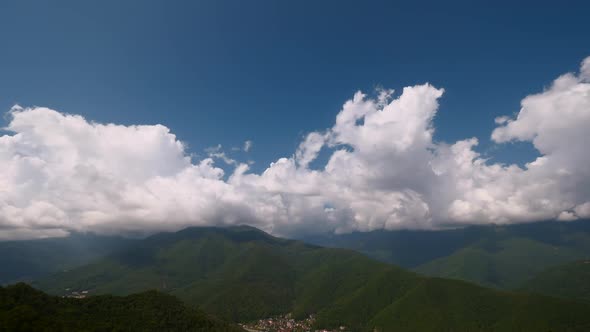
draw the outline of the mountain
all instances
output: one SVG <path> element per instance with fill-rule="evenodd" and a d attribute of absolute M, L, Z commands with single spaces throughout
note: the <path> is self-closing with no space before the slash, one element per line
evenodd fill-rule
<path fill-rule="evenodd" d="M 91 294 L 110 293 L 124 295 L 150 289 L 159 289 L 227 320 L 242 322 L 289 313 L 298 319 L 315 313 L 317 327 L 328 328 L 347 326 L 349 330 L 414 331 L 518 331 L 525 327 L 535 330 L 582 331 L 590 329 L 590 305 L 538 295 L 512 293 L 489 289 L 460 281 L 424 277 L 388 264 L 376 261 L 350 250 L 324 248 L 296 241 L 277 238 L 251 227 L 244 226 L 227 228 L 190 228 L 174 233 L 161 233 L 140 241 L 131 247 L 88 265 L 56 274 L 36 285 L 54 294 L 64 295 L 73 291 L 87 291 Z"/>
<path fill-rule="evenodd" d="M 304 241 L 318 245 L 351 249 L 364 253 L 373 258 L 407 268 L 426 275 L 464 280 L 495 288 L 508 289 L 518 288 L 526 281 L 547 268 L 580 259 L 590 257 L 590 221 L 578 221 L 576 222 L 547 222 L 502 226 L 475 226 L 457 229 L 434 231 L 379 231 L 338 235 L 306 237 Z"/>
<path fill-rule="evenodd" d="M 429 275 L 434 275 L 447 278 L 454 278 L 476 282 L 484 285 L 505 288 L 517 288 L 530 277 L 551 266 L 578 259 L 587 255 L 583 252 L 569 246 L 561 246 L 543 243 L 524 238 L 515 237 L 494 240 L 494 247 L 490 248 L 485 241 L 478 242 L 468 247 L 461 249 L 446 257 L 437 259 L 417 267 L 413 270 Z"/>
<path fill-rule="evenodd" d="M 91 234 L 75 233 L 67 237 L 19 241 L 0 241 L 0 285 L 24 281 L 30 281 L 47 276 L 53 273 L 85 264 L 114 251 L 122 249 L 134 241 L 134 240 L 113 236 L 102 236 Z"/>
<path fill-rule="evenodd" d="M 105 295 L 81 299 L 54 297 L 34 289 L 22 283 L 4 288 L 0 286 L 0 332 L 39 331 L 168 331 L 221 331 L 233 332 L 244 331 L 240 328 L 211 317 L 200 310 L 190 308 L 174 297 L 156 291 L 152 291 L 121 297 Z"/>
<path fill-rule="evenodd" d="M 524 284 L 521 289 L 531 292 L 534 292 L 553 296 L 590 302 L 590 260 L 586 259 L 566 264 L 548 269 L 542 272 Z"/>

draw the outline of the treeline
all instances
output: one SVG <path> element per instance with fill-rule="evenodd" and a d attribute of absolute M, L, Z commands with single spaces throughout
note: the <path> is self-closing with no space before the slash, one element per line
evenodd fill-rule
<path fill-rule="evenodd" d="M 199 310 L 188 307 L 176 298 L 156 291 L 149 291 L 123 297 L 106 295 L 100 296 L 93 296 L 83 299 L 66 298 L 50 296 L 23 283 L 0 288 L 0 332 L 39 331 L 168 331 L 214 331 L 225 332 L 244 331 L 238 327 L 214 318 Z"/>

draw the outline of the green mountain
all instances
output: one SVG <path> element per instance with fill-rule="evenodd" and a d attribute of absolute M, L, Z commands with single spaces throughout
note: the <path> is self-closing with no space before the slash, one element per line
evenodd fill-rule
<path fill-rule="evenodd" d="M 155 331 L 221 331 L 233 332 L 243 331 L 242 329 L 211 317 L 199 310 L 190 308 L 174 297 L 155 291 L 121 297 L 106 295 L 79 299 L 50 296 L 22 283 L 4 288 L 0 286 L 0 332 L 41 331 Z"/>
<path fill-rule="evenodd" d="M 353 251 L 341 249 L 329 249 L 274 237 L 254 228 L 245 226 L 228 228 L 191 228 L 175 233 L 163 233 L 148 238 L 125 250 L 113 254 L 92 264 L 57 274 L 37 284 L 41 288 L 61 296 L 73 291 L 87 291 L 91 294 L 113 293 L 123 295 L 150 289 L 159 289 L 227 320 L 242 322 L 291 312 L 297 318 L 316 313 L 316 326 L 324 328 L 346 326 L 351 330 L 414 331 L 520 331 L 524 327 L 530 327 L 534 330 L 585 331 L 590 329 L 590 305 L 537 295 L 504 292 L 457 281 L 422 277 L 394 266 L 373 260 Z"/>
<path fill-rule="evenodd" d="M 134 240 L 111 236 L 101 236 L 90 234 L 73 234 L 63 238 L 51 238 L 35 240 L 15 241 L 6 241 L 0 242 L 0 285 L 24 281 L 30 281 L 47 276 L 56 272 L 89 263 L 114 251 L 119 250 L 134 242 Z"/>
<path fill-rule="evenodd" d="M 581 300 L 590 302 L 590 260 L 581 260 L 548 269 L 544 271 L 525 283 L 521 289 L 528 291 L 564 298 Z"/>
<path fill-rule="evenodd" d="M 525 238 L 513 238 L 497 239 L 494 243 L 494 248 L 490 249 L 486 243 L 479 242 L 459 250 L 448 256 L 437 259 L 415 268 L 415 271 L 429 275 L 433 275 L 448 278 L 453 278 L 476 282 L 488 286 L 507 288 L 514 288 L 518 287 L 529 278 L 549 267 L 577 259 L 584 255 L 583 251 L 578 251 L 573 248 L 565 246 L 558 246 L 542 243 Z"/>
<path fill-rule="evenodd" d="M 580 259 L 590 257 L 590 222 L 586 221 L 576 222 L 544 222 L 528 224 L 503 226 L 476 226 L 459 229 L 436 231 L 380 231 L 339 235 L 307 237 L 306 242 L 332 247 L 348 248 L 364 253 L 373 258 L 407 268 L 425 275 L 464 280 L 491 287 L 506 289 L 518 288 L 524 282 L 547 268 Z"/>

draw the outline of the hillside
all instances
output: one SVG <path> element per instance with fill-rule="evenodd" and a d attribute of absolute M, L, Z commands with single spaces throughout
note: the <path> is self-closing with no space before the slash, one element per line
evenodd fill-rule
<path fill-rule="evenodd" d="M 582 260 L 555 267 L 545 270 L 524 284 L 521 289 L 526 291 L 550 295 L 553 296 L 590 302 L 590 260 Z"/>
<path fill-rule="evenodd" d="M 479 283 L 488 286 L 504 288 L 516 288 L 529 278 L 549 267 L 577 259 L 583 254 L 570 247 L 558 246 L 542 243 L 525 238 L 515 238 L 499 239 L 494 242 L 495 248 L 491 249 L 483 241 L 462 249 L 446 257 L 437 259 L 415 268 L 415 271 L 429 275 L 466 280 Z"/>
<path fill-rule="evenodd" d="M 484 288 L 458 281 L 426 278 L 390 265 L 372 260 L 361 254 L 349 250 L 320 248 L 297 241 L 275 238 L 252 227 L 233 227 L 229 228 L 191 228 L 175 233 L 158 234 L 139 242 L 131 248 L 118 252 L 87 266 L 60 273 L 40 282 L 38 286 L 55 294 L 63 295 L 69 292 L 87 290 L 91 294 L 111 293 L 124 295 L 154 288 L 176 296 L 190 304 L 195 304 L 219 317 L 236 322 L 242 322 L 291 312 L 297 318 L 316 313 L 316 326 L 325 328 L 344 325 L 353 330 L 368 330 L 378 328 L 384 331 L 401 330 L 439 331 L 448 330 L 517 331 L 517 327 L 530 325 L 547 330 L 582 331 L 590 329 L 589 305 L 535 295 L 508 293 Z M 431 317 L 422 313 L 433 313 Z"/>
<path fill-rule="evenodd" d="M 47 276 L 53 273 L 89 263 L 114 251 L 121 249 L 134 242 L 133 240 L 112 236 L 101 236 L 90 234 L 73 234 L 68 237 L 18 241 L 0 241 L 0 285 L 24 281 L 30 281 Z"/>
<path fill-rule="evenodd" d="M 544 222 L 528 224 L 501 226 L 475 226 L 458 229 L 435 231 L 377 231 L 373 232 L 311 237 L 305 238 L 305 242 L 331 247 L 346 248 L 356 250 L 376 259 L 401 266 L 427 275 L 464 280 L 495 288 L 510 289 L 519 287 L 522 283 L 548 268 L 590 256 L 590 221 L 578 221 L 576 222 Z"/>
<path fill-rule="evenodd" d="M 22 283 L 4 288 L 0 287 L 0 332 L 39 331 L 169 331 L 218 331 L 237 332 L 243 329 L 213 318 L 199 310 L 191 309 L 172 296 L 153 291 L 121 297 L 105 295 L 79 299 L 50 296 Z"/>
<path fill-rule="evenodd" d="M 587 330 L 590 326 L 584 317 L 588 315 L 589 306 L 577 306 L 568 301 L 516 293 L 507 293 L 488 289 L 460 281 L 450 282 L 444 279 L 432 278 L 426 280 L 401 299 L 385 308 L 372 320 L 371 325 L 395 328 L 384 328 L 380 331 L 582 331 Z"/>

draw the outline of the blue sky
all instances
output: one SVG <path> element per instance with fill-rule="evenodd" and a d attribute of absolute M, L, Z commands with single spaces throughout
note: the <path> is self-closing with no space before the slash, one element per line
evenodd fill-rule
<path fill-rule="evenodd" d="M 255 143 L 249 155 L 235 156 L 256 161 L 254 169 L 263 169 L 273 160 L 293 152 L 305 133 L 330 127 L 343 103 L 359 89 L 369 93 L 379 86 L 399 90 L 404 86 L 427 82 L 446 89 L 436 121 L 436 140 L 450 141 L 475 136 L 481 139 L 480 151 L 486 152 L 496 116 L 518 112 L 520 100 L 526 95 L 540 90 L 559 74 L 576 70 L 580 61 L 590 53 L 588 18 L 590 4 L 586 1 L 567 1 L 568 5 L 559 6 L 553 1 L 510 2 L 486 1 L 478 2 L 306 1 L 6 1 L 0 4 L 0 74 L 0 108 L 6 111 L 14 104 L 46 106 L 65 112 L 84 115 L 89 120 L 127 124 L 164 124 L 190 146 L 191 153 L 202 154 L 205 147 L 221 144 L 228 150 L 250 139 Z M 496 160 L 520 163 L 534 155 L 528 144 L 522 143 L 494 152 Z"/>

